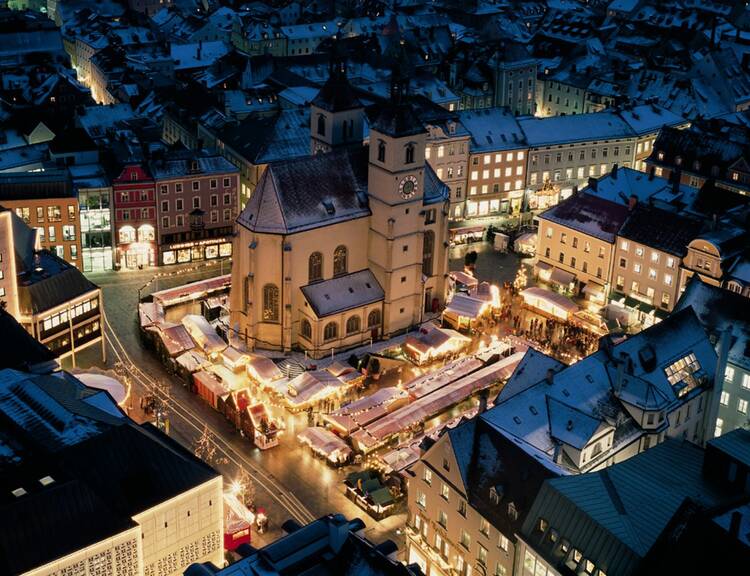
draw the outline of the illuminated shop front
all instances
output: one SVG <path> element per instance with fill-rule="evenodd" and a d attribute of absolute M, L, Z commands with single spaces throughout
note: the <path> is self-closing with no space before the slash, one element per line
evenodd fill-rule
<path fill-rule="evenodd" d="M 162 247 L 161 260 L 161 264 L 166 265 L 177 264 L 230 257 L 232 254 L 232 239 L 224 237 L 218 238 L 198 240 L 175 244 L 168 244 Z"/>
<path fill-rule="evenodd" d="M 155 228 L 149 224 L 143 224 L 136 228 L 130 225 L 122 226 L 118 232 L 118 243 L 117 258 L 121 267 L 131 269 L 139 268 L 156 265 Z"/>

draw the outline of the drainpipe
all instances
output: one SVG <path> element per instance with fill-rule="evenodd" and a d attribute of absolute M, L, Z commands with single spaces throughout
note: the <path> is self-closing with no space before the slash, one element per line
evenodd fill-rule
<path fill-rule="evenodd" d="M 728 354 L 731 343 L 732 325 L 726 327 L 719 337 L 717 353 L 718 358 L 714 375 L 713 389 L 706 395 L 708 399 L 705 413 L 704 430 L 704 444 L 714 437 L 715 425 L 718 415 L 721 394 L 723 387 Z"/>

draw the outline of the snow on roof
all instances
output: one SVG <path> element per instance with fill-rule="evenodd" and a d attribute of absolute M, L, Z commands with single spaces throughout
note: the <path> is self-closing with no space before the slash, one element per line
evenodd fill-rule
<path fill-rule="evenodd" d="M 192 314 L 184 316 L 181 320 L 182 324 L 201 348 L 207 353 L 220 352 L 226 348 L 227 344 L 216 332 L 207 320 L 202 316 Z"/>
<path fill-rule="evenodd" d="M 665 396 L 670 406 L 676 406 L 680 400 L 667 377 L 666 368 L 692 353 L 705 373 L 712 374 L 715 369 L 716 355 L 706 334 L 692 311 L 674 314 L 658 324 L 615 345 L 611 352 L 612 358 L 623 358 L 623 354 L 632 360 L 626 370 L 626 385 L 618 392 L 616 388 L 617 371 L 603 349 L 557 372 L 549 379 L 545 376 L 532 386 L 525 382 L 510 396 L 500 394 L 495 406 L 480 417 L 509 437 L 519 439 L 519 445 L 532 447 L 552 460 L 555 454 L 555 438 L 578 443 L 594 429 L 594 419 L 604 426 L 608 422 L 618 422 L 612 449 L 631 440 L 642 431 L 623 408 L 620 401 L 653 408 L 658 405 L 653 400 Z M 654 362 L 649 361 L 649 355 L 642 352 L 647 346 Z M 568 430 L 568 420 L 572 420 L 571 430 Z M 606 449 L 600 457 L 607 457 Z"/>
<path fill-rule="evenodd" d="M 518 119 L 505 108 L 488 108 L 490 109 L 470 110 L 459 112 L 459 121 L 471 135 L 470 148 L 472 152 L 485 152 L 515 149 L 527 147 L 526 139 Z"/>
<path fill-rule="evenodd" d="M 444 310 L 444 314 L 454 314 L 461 317 L 475 319 L 481 316 L 488 303 L 483 300 L 458 292 L 453 297 Z"/>
<path fill-rule="evenodd" d="M 663 107 L 653 104 L 645 104 L 635 106 L 620 111 L 619 115 L 637 135 L 641 136 L 656 132 L 664 126 L 679 126 L 687 123 L 687 120 L 681 116 Z"/>
<path fill-rule="evenodd" d="M 651 176 L 647 173 L 626 167 L 618 167 L 617 172 L 611 172 L 598 179 L 594 188 L 588 186 L 582 190 L 583 193 L 623 205 L 628 205 L 630 196 L 635 196 L 639 202 L 646 202 L 651 198 L 672 204 L 678 202 L 689 205 L 689 200 L 697 193 L 697 189 L 680 183 L 676 191 L 673 185 L 665 179 Z"/>
<path fill-rule="evenodd" d="M 633 137 L 634 133 L 629 125 L 612 110 L 593 113 L 549 117 L 545 118 L 520 118 L 518 122 L 531 148 L 537 147 L 578 142 L 605 140 L 614 140 Z"/>
<path fill-rule="evenodd" d="M 383 300 L 384 293 L 382 288 L 373 274 L 368 268 L 360 271 L 318 282 L 301 287 L 302 293 L 318 318 L 324 317 L 347 310 L 353 309 Z"/>
<path fill-rule="evenodd" d="M 554 222 L 605 241 L 613 244 L 616 235 L 629 213 L 627 206 L 609 201 L 599 197 L 584 193 L 580 193 L 541 213 L 540 219 Z"/>
<path fill-rule="evenodd" d="M 566 366 L 561 362 L 533 348 L 528 348 L 522 360 L 518 365 L 510 378 L 498 395 L 495 401 L 496 404 L 503 401 L 537 383 L 548 375 L 549 369 L 554 372 L 558 372 Z"/>
<path fill-rule="evenodd" d="M 170 49 L 170 55 L 174 62 L 174 67 L 176 71 L 210 66 L 217 60 L 229 53 L 230 47 L 223 41 L 211 41 L 199 42 L 188 44 L 171 44 Z"/>
<path fill-rule="evenodd" d="M 251 353 L 249 362 L 246 369 L 249 374 L 261 382 L 270 382 L 282 379 L 285 375 L 272 360 L 264 356 Z"/>

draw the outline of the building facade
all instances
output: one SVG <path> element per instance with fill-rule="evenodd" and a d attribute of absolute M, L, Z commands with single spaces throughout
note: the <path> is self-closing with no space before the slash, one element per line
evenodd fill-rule
<path fill-rule="evenodd" d="M 157 195 L 158 263 L 164 265 L 230 257 L 232 253 L 232 241 L 234 222 L 238 214 L 239 190 L 239 171 L 221 156 L 191 156 L 183 158 L 163 158 L 150 163 L 150 172 L 154 177 Z"/>
<path fill-rule="evenodd" d="M 24 223 L 37 230 L 41 247 L 47 249 L 77 268 L 81 268 L 81 244 L 78 201 L 67 171 L 53 170 L 40 173 L 24 173 L 5 176 L 0 181 L 0 202 L 4 207 L 14 210 Z"/>
<path fill-rule="evenodd" d="M 467 191 L 467 172 L 469 161 L 469 136 L 459 123 L 453 120 L 449 120 L 445 122 L 432 122 L 427 124 L 428 133 L 425 154 L 426 159 L 437 175 L 450 189 L 450 218 L 459 220 L 464 218 L 466 209 L 465 207 Z"/>
<path fill-rule="evenodd" d="M 113 269 L 113 258 L 114 254 L 113 239 L 113 214 L 112 187 L 102 167 L 96 163 L 91 165 L 71 166 L 69 169 L 73 178 L 73 184 L 78 198 L 81 236 L 81 251 L 82 271 L 87 272 L 99 272 Z"/>
<path fill-rule="evenodd" d="M 115 269 L 131 269 L 155 266 L 157 262 L 157 245 L 156 241 L 157 215 L 155 181 L 142 165 L 131 164 L 125 166 L 118 177 L 112 181 L 114 215 Z"/>

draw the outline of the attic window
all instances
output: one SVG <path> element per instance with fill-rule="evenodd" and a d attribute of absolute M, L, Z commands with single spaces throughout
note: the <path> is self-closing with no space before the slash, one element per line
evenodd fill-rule
<path fill-rule="evenodd" d="M 39 479 L 39 483 L 43 486 L 47 486 L 55 482 L 55 480 L 49 475 Z"/>
<path fill-rule="evenodd" d="M 530 412 L 534 415 L 538 415 L 538 410 L 533 406 L 529 406 L 529 408 Z"/>
<path fill-rule="evenodd" d="M 513 419 L 515 423 L 520 425 L 521 424 L 521 420 L 520 417 L 516 416 L 514 416 Z"/>
<path fill-rule="evenodd" d="M 27 493 L 25 489 L 21 487 L 19 487 L 11 492 L 15 497 L 19 497 L 23 496 Z"/>

